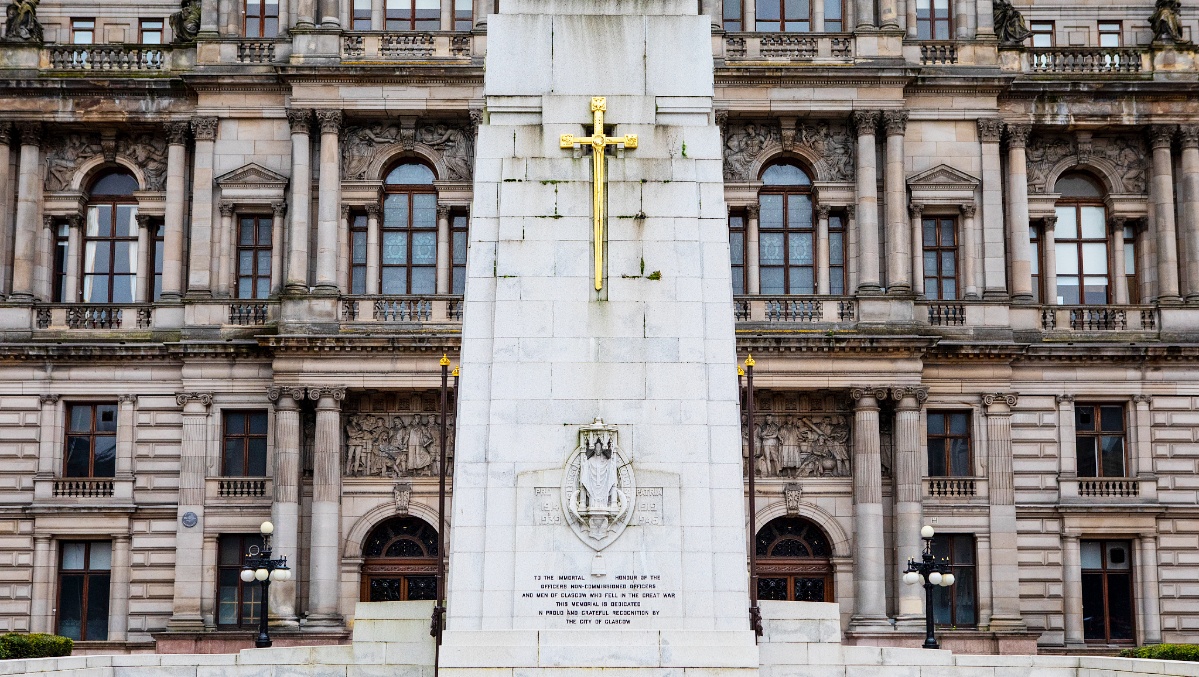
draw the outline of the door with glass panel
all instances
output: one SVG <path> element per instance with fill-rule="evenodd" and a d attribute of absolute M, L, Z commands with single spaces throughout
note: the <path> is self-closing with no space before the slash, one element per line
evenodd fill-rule
<path fill-rule="evenodd" d="M 1135 639 L 1135 610 L 1133 589 L 1132 552 L 1130 540 L 1083 540 L 1081 544 L 1084 639 L 1088 642 L 1116 644 L 1134 643 Z"/>

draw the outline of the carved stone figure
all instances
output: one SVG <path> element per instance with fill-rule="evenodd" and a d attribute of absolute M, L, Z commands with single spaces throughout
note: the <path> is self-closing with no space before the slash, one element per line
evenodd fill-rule
<path fill-rule="evenodd" d="M 178 44 L 186 44 L 194 42 L 199 32 L 201 20 L 201 0 L 182 0 L 179 11 L 169 15 L 169 21 L 173 34 L 173 43 Z"/>
<path fill-rule="evenodd" d="M 750 122 L 737 127 L 731 125 L 725 145 L 725 178 L 736 180 L 752 180 L 757 178 L 752 171 L 753 165 L 766 146 L 773 142 L 778 142 L 779 138 L 777 127 Z"/>
<path fill-rule="evenodd" d="M 1031 34 L 1021 13 L 1011 4 L 1010 0 L 993 0 L 993 9 L 994 31 L 1001 46 L 1020 46 Z"/>
<path fill-rule="evenodd" d="M 141 169 L 145 180 L 147 190 L 154 191 L 165 191 L 167 143 L 165 139 L 158 135 L 148 134 L 141 134 L 134 137 L 121 137 L 118 143 L 118 153 L 130 160 Z"/>
<path fill-rule="evenodd" d="M 847 416 L 837 414 L 819 415 L 787 415 L 763 414 L 755 430 L 759 443 L 755 451 L 758 475 L 766 478 L 833 477 L 846 477 L 850 475 L 850 423 Z M 748 437 L 743 418 L 743 456 L 748 467 Z"/>
<path fill-rule="evenodd" d="M 399 147 L 410 150 L 420 145 L 439 156 L 447 174 L 438 178 L 449 180 L 470 180 L 473 175 L 474 141 L 473 128 L 470 124 L 462 125 L 447 123 L 427 123 L 418 128 L 411 128 L 393 123 L 373 123 L 347 127 L 341 134 L 343 178 L 350 180 L 365 180 L 370 168 L 375 165 L 380 153 Z"/>
<path fill-rule="evenodd" d="M 46 150 L 46 170 L 45 189 L 49 191 L 61 191 L 69 189 L 72 181 L 80 166 L 90 158 L 104 153 L 99 134 L 86 134 L 70 133 L 50 136 L 51 141 Z"/>
<path fill-rule="evenodd" d="M 832 181 L 851 181 L 854 175 L 854 141 L 844 123 L 824 121 L 801 121 L 792 128 L 782 129 L 776 122 L 749 122 L 728 124 L 725 132 L 724 175 L 727 180 L 750 181 L 758 179 L 754 170 L 762 154 L 770 147 L 791 152 L 806 150 L 808 155 L 815 158 L 816 170 L 822 179 Z"/>
<path fill-rule="evenodd" d="M 432 474 L 431 470 L 434 459 L 434 454 L 431 448 L 434 441 L 430 426 L 426 424 L 423 416 L 416 415 L 407 430 L 407 453 L 406 466 L 409 471 L 416 474 Z"/>
<path fill-rule="evenodd" d="M 468 180 L 472 178 L 473 144 L 470 137 L 463 129 L 443 124 L 425 126 L 418 132 L 417 141 L 438 151 L 449 174 L 445 179 L 454 180 Z"/>
<path fill-rule="evenodd" d="M 435 416 L 396 414 L 352 414 L 346 417 L 343 468 L 346 477 L 385 477 L 389 478 L 434 477 L 438 474 L 438 422 Z M 452 472 L 453 425 L 447 423 L 447 474 Z"/>
<path fill-rule="evenodd" d="M 374 125 L 351 127 L 346 129 L 343 135 L 343 175 L 346 179 L 361 180 L 366 178 L 366 174 L 375 158 L 378 147 L 384 147 L 398 143 L 399 131 L 395 125 L 373 124 Z"/>
<path fill-rule="evenodd" d="M 11 0 L 6 9 L 6 25 L 4 37 L 5 41 L 18 42 L 43 43 L 43 29 L 37 18 L 36 11 L 40 0 Z"/>
<path fill-rule="evenodd" d="M 617 442 L 617 430 L 597 418 L 593 423 L 580 429 L 579 444 L 567 461 L 563 479 L 562 494 L 563 508 L 570 526 L 585 543 L 597 551 L 601 550 L 617 538 L 630 521 L 635 507 L 636 489 L 631 468 L 624 458 Z"/>
<path fill-rule="evenodd" d="M 1154 11 L 1149 19 L 1155 40 L 1170 42 L 1184 42 L 1182 29 L 1179 15 L 1181 8 L 1181 0 L 1157 0 Z"/>
<path fill-rule="evenodd" d="M 780 443 L 779 434 L 779 427 L 773 416 L 768 414 L 757 428 L 760 452 L 759 473 L 766 476 L 777 476 L 780 470 L 779 447 Z"/>
<path fill-rule="evenodd" d="M 1146 164 L 1149 153 L 1143 138 L 1136 136 L 1091 137 L 1085 144 L 1080 144 L 1073 135 L 1034 135 L 1027 144 L 1028 181 L 1030 193 L 1043 194 L 1053 192 L 1054 186 L 1049 184 L 1050 174 L 1063 160 L 1072 159 L 1078 163 L 1105 164 L 1114 173 L 1112 191 L 1118 193 L 1145 194 L 1147 190 L 1147 171 Z"/>

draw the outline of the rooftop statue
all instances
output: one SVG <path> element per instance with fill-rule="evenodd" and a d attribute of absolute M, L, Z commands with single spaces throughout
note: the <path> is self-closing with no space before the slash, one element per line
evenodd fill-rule
<path fill-rule="evenodd" d="M 1031 34 L 1020 12 L 1011 4 L 1010 0 L 993 0 L 994 31 L 1001 46 L 1020 46 Z"/>
<path fill-rule="evenodd" d="M 36 16 L 37 7 L 39 0 L 11 0 L 6 9 L 6 26 L 4 36 L 5 41 L 20 42 L 43 42 L 43 30 Z"/>
<path fill-rule="evenodd" d="M 201 7 L 200 0 L 182 0 L 180 10 L 170 15 L 169 22 L 174 35 L 173 43 L 189 43 L 194 42 L 199 31 L 201 18 Z"/>
<path fill-rule="evenodd" d="M 1157 0 L 1154 12 L 1149 19 L 1153 32 L 1155 40 L 1174 42 L 1184 42 L 1181 24 L 1179 16 L 1181 5 L 1180 0 Z"/>

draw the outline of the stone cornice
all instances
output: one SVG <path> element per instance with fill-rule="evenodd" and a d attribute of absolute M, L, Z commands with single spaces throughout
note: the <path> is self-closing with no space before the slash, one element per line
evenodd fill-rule
<path fill-rule="evenodd" d="M 439 356 L 446 352 L 457 353 L 461 343 L 456 331 L 452 335 L 431 332 L 390 337 L 386 336 L 317 336 L 285 335 L 263 336 L 258 339 L 261 347 L 275 354 L 388 353 L 432 354 Z"/>

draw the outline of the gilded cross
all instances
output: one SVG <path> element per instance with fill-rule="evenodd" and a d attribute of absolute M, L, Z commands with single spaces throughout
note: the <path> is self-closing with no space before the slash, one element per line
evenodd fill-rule
<path fill-rule="evenodd" d="M 627 135 L 620 137 L 605 137 L 604 132 L 604 114 L 606 110 L 606 97 L 593 97 L 591 101 L 591 111 L 593 115 L 593 134 L 588 137 L 577 137 L 571 134 L 562 134 L 560 140 L 560 147 L 564 149 L 572 149 L 576 146 L 590 146 L 592 150 L 593 180 L 593 225 L 594 247 L 594 283 L 596 291 L 601 291 L 603 283 L 603 247 L 606 218 L 606 197 L 605 158 L 607 146 L 622 146 L 627 149 L 636 149 L 638 141 L 637 135 Z"/>

